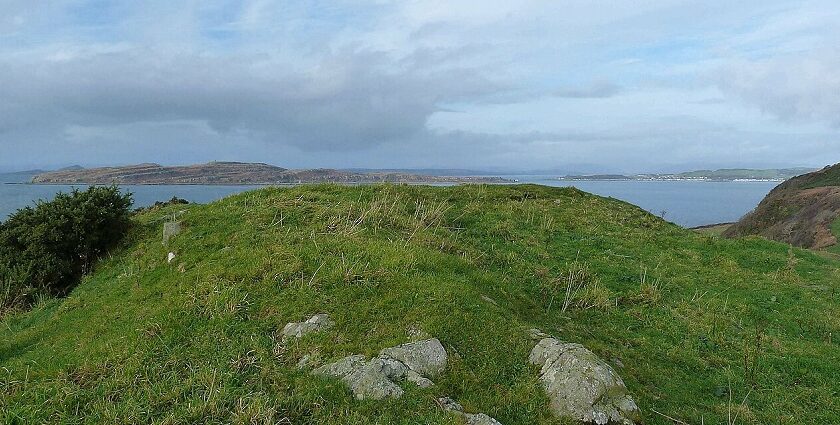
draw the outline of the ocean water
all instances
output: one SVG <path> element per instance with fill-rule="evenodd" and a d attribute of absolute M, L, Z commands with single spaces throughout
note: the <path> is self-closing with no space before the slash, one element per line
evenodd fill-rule
<path fill-rule="evenodd" d="M 736 221 L 756 207 L 768 192 L 781 182 L 751 181 L 711 182 L 695 181 L 560 181 L 555 178 L 532 176 L 509 176 L 520 181 L 560 187 L 574 186 L 581 190 L 602 196 L 616 198 L 636 205 L 658 216 L 663 216 L 667 220 L 685 227 L 691 227 Z"/>
<path fill-rule="evenodd" d="M 779 183 L 773 182 L 710 182 L 688 181 L 581 181 L 569 182 L 559 181 L 548 176 L 504 176 L 522 183 L 533 183 L 559 187 L 572 186 L 598 195 L 620 199 L 634 204 L 677 224 L 688 227 L 735 221 L 754 208 L 763 197 Z M 175 196 L 197 203 L 207 203 L 237 193 L 254 189 L 261 186 L 131 185 L 123 187 L 134 194 L 135 207 L 152 205 L 155 201 L 168 200 Z M 72 186 L 56 185 L 0 184 L 0 221 L 18 209 L 33 204 L 37 199 L 49 200 L 58 192 L 71 190 Z"/>
<path fill-rule="evenodd" d="M 262 186 L 210 186 L 188 185 L 124 185 L 123 190 L 133 193 L 134 207 L 142 207 L 151 205 L 158 201 L 165 201 L 170 199 L 174 196 L 196 203 L 208 203 L 233 194 L 257 188 Z M 12 213 L 20 208 L 32 205 L 38 200 L 49 200 L 59 192 L 69 192 L 74 188 L 85 189 L 86 185 L 43 185 L 21 184 L 0 184 L 0 220 L 4 220 Z"/>

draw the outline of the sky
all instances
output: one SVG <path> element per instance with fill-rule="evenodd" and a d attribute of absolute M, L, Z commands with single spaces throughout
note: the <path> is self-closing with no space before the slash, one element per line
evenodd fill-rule
<path fill-rule="evenodd" d="M 668 172 L 702 168 L 820 166 L 840 162 L 840 5 L 836 0 L 794 1 L 764 0 L 627 0 L 444 0 L 413 1 L 169 0 L 123 1 L 91 0 L 0 0 L 0 170 L 132 164 L 136 163 L 187 164 L 217 160 L 265 162 L 292 168 L 453 168 L 514 171 L 551 170 L 590 172 Z"/>

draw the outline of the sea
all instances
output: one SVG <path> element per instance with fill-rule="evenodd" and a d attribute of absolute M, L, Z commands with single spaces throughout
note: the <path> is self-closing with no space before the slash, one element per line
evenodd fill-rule
<path fill-rule="evenodd" d="M 736 221 L 756 206 L 760 201 L 779 182 L 755 181 L 729 181 L 723 182 L 695 181 L 561 181 L 552 176 L 502 176 L 520 183 L 532 183 L 560 187 L 573 186 L 588 192 L 629 202 L 669 221 L 685 227 L 691 227 Z M 258 188 L 263 186 L 146 185 L 125 185 L 123 189 L 133 193 L 135 207 L 149 206 L 157 201 L 165 201 L 175 196 L 196 203 L 209 203 L 233 194 Z M 37 185 L 13 182 L 0 182 L 0 220 L 4 220 L 17 209 L 32 205 L 39 200 L 50 200 L 57 192 L 68 192 L 74 188 L 85 189 L 84 185 L 71 186 L 63 185 Z"/>

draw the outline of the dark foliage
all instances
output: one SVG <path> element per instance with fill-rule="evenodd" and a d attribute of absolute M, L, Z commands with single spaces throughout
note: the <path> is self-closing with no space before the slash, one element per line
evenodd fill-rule
<path fill-rule="evenodd" d="M 167 201 L 156 201 L 153 205 L 146 207 L 142 207 L 135 209 L 135 213 L 140 213 L 150 211 L 155 211 L 168 206 L 175 205 L 186 205 L 190 203 L 188 200 L 183 199 L 176 196 L 172 196 L 174 197 Z"/>
<path fill-rule="evenodd" d="M 81 277 L 89 271 L 96 260 L 124 237 L 131 225 L 131 194 L 122 194 L 117 187 L 92 187 L 84 191 L 74 190 L 70 193 L 60 193 L 50 202 L 38 202 L 35 206 L 20 209 L 0 225 L 0 311 L 29 305 L 40 297 L 65 294 L 77 284 Z"/>

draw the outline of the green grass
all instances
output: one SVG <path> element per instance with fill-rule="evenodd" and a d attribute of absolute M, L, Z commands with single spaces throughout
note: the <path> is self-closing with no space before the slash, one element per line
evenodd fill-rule
<path fill-rule="evenodd" d="M 831 232 L 839 242 L 840 240 L 840 218 L 838 218 L 831 224 Z M 835 253 L 840 255 L 840 243 L 839 243 L 827 248 L 827 251 Z"/>
<path fill-rule="evenodd" d="M 701 234 L 713 236 L 722 236 L 725 231 L 733 224 L 731 223 L 724 223 L 726 224 L 721 224 L 710 226 L 691 229 Z"/>
<path fill-rule="evenodd" d="M 618 370 L 642 410 L 647 424 L 671 424 L 654 410 L 693 424 L 723 424 L 738 411 L 737 424 L 833 423 L 840 415 L 840 262 L 759 238 L 728 240 L 680 228 L 628 204 L 572 189 L 535 186 L 463 186 L 443 188 L 384 185 L 353 187 L 323 185 L 247 192 L 209 205 L 176 206 L 138 215 L 139 228 L 125 247 L 108 258 L 65 299 L 45 301 L 30 312 L 8 316 L 0 322 L 0 423 L 273 423 L 316 424 L 384 424 L 459 423 L 438 408 L 433 398 L 447 394 L 470 410 L 488 413 L 505 424 L 559 424 L 551 416 L 534 368 L 527 364 L 530 342 L 524 330 L 535 326 L 564 340 L 580 342 L 607 360 L 620 359 Z M 402 399 L 379 402 L 354 400 L 339 381 L 311 376 L 295 367 L 298 357 L 311 352 L 320 363 L 354 353 L 371 354 L 422 335 L 438 336 L 451 355 L 448 370 L 431 389 L 409 388 Z M 273 336 L 288 321 L 298 321 L 318 312 L 330 313 L 337 326 L 280 349 Z M 571 269 L 586 271 L 588 281 L 598 283 L 562 313 L 562 279 Z M 160 241 L 161 223 L 179 209 L 186 229 L 166 247 Z M 165 262 L 169 250 L 178 254 L 172 265 Z"/>

